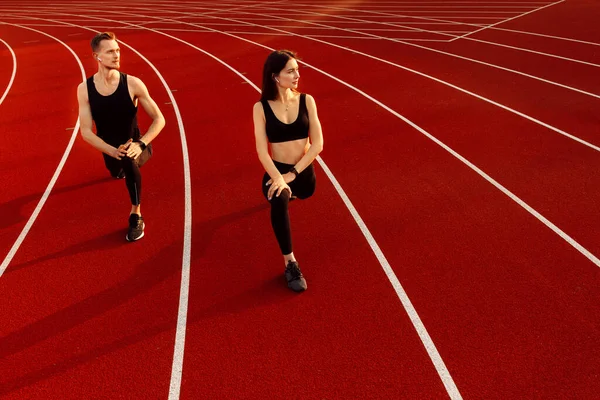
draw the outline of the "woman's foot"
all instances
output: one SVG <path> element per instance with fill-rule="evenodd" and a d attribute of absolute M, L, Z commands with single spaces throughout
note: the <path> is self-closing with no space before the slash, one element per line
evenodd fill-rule
<path fill-rule="evenodd" d="M 296 292 L 301 292 L 307 289 L 307 284 L 300 270 L 297 262 L 289 260 L 287 264 L 284 274 L 290 289 Z"/>

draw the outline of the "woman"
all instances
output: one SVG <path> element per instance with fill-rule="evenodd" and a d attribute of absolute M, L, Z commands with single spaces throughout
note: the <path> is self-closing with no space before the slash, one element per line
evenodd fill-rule
<path fill-rule="evenodd" d="M 295 53 L 287 50 L 273 51 L 267 58 L 264 67 L 261 100 L 254 105 L 253 113 L 256 147 L 259 159 L 266 171 L 262 184 L 263 193 L 271 205 L 271 223 L 282 253 L 286 267 L 284 273 L 289 288 L 297 292 L 305 291 L 307 286 L 293 252 L 288 207 L 290 200 L 295 198 L 306 199 L 314 193 L 316 180 L 312 162 L 323 149 L 323 137 L 315 102 L 312 96 L 300 93 L 297 89 L 300 75 Z"/>

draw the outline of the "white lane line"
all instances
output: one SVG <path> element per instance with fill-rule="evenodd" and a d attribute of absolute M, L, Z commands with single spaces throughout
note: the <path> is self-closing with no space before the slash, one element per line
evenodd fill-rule
<path fill-rule="evenodd" d="M 465 39 L 519 51 L 529 52 L 535 54 L 563 60 L 595 67 L 600 67 L 600 64 L 593 63 L 549 53 L 513 46 L 495 42 L 491 42 L 472 38 Z M 456 39 L 459 36 L 439 30 L 434 31 L 406 26 L 401 24 L 376 21 L 370 21 L 355 17 L 347 17 L 336 15 L 335 18 L 341 19 L 358 23 L 382 25 L 397 28 L 405 28 L 416 32 L 429 33 L 433 33 Z M 502 69 L 519 74 L 525 74 L 523 73 L 493 64 L 486 63 L 482 61 L 465 57 L 435 49 L 421 46 L 411 43 L 405 42 L 401 42 L 396 39 L 381 37 L 383 39 L 401 43 L 446 55 L 464 59 L 470 61 Z M 300 21 L 296 19 L 285 18 L 278 15 L 276 16 L 269 16 L 269 21 L 274 18 L 289 21 L 303 22 L 307 24 L 323 26 L 324 27 L 333 27 L 337 29 L 358 33 L 363 30 L 357 29 L 347 29 L 330 25 L 326 25 L 322 22 L 318 23 L 310 21 Z M 303 15 L 310 15 L 331 17 L 331 15 L 317 12 L 303 12 Z M 586 93 L 577 89 L 570 89 Z M 563 87 L 570 88 L 567 86 L 563 85 Z M 253 13 L 252 15 L 261 15 Z M 332 23 L 338 23 L 337 21 Z"/>
<path fill-rule="evenodd" d="M 456 400 L 463 399 L 436 347 L 406 293 L 384 255 L 362 219 L 354 207 L 350 200 L 321 157 L 316 158 L 349 210 L 375 254 L 400 300 L 419 336 L 451 399 Z M 222 60 L 210 53 L 190 43 L 171 35 L 147 28 L 148 31 L 160 34 L 187 45 L 212 58 L 233 72 L 259 92 L 259 88 L 244 75 Z M 176 386 L 172 383 L 169 395 L 169 400 L 175 400 L 179 398 L 181 381 L 181 370 L 178 370 L 179 378 Z M 181 325 L 178 318 L 178 331 L 180 326 L 185 334 L 185 317 Z M 342 81 L 316 68 L 314 69 L 338 81 Z M 183 362 L 183 341 L 180 351 L 181 351 Z M 102 18 L 102 20 L 109 22 L 113 20 Z M 259 45 L 272 51 L 274 49 Z M 343 82 L 347 87 L 353 87 Z M 246 39 L 238 38 L 245 41 Z"/>
<path fill-rule="evenodd" d="M 517 30 L 504 28 L 494 27 L 493 26 L 492 30 L 497 30 L 510 32 L 522 34 L 542 37 L 572 42 L 596 46 L 600 46 L 600 43 L 595 42 L 587 41 L 571 38 L 556 36 L 545 34 L 527 31 Z"/>
<path fill-rule="evenodd" d="M 547 57 L 560 59 L 571 62 L 578 63 L 595 67 L 600 67 L 600 65 L 572 58 L 560 56 L 555 54 L 538 51 L 526 48 L 507 45 L 501 43 L 472 38 L 473 37 L 465 37 L 464 39 L 494 46 L 502 47 L 525 52 L 541 55 Z M 478 24 L 468 23 L 456 21 L 449 21 L 443 17 L 426 17 L 402 15 L 376 12 L 372 11 L 364 11 L 367 13 L 375 15 L 381 18 L 413 18 L 423 20 L 428 20 L 438 22 L 442 22 L 460 25 L 477 26 L 481 26 Z M 411 28 L 405 23 L 362 20 L 365 22 L 395 27 L 404 27 Z M 322 5 L 318 7 L 334 10 L 347 10 L 343 8 Z M 441 35 L 456 38 L 457 35 L 438 33 Z M 347 17 L 336 15 L 336 17 L 349 19 L 351 17 Z M 419 30 L 425 32 L 440 32 L 438 31 Z M 501 29 L 499 28 L 491 28 L 494 29 Z"/>
<path fill-rule="evenodd" d="M 68 28 L 68 27 L 60 25 L 48 24 L 19 24 L 20 26 L 25 27 L 42 27 L 61 28 Z M 96 28 L 100 29 L 111 30 L 111 28 L 104 26 L 99 26 Z M 122 29 L 126 29 L 127 28 L 117 27 L 112 27 L 112 30 Z M 0 15 L 1 19 L 2 15 Z"/>
<path fill-rule="evenodd" d="M 527 35 L 536 36 L 560 40 L 584 44 L 596 46 L 600 46 L 600 43 L 578 39 L 547 34 L 536 32 L 527 31 L 503 28 L 497 26 L 491 27 L 487 25 L 463 22 L 451 21 L 445 21 L 430 19 L 426 17 L 414 16 L 407 16 L 405 18 L 425 20 L 420 22 L 415 21 L 394 22 L 389 20 L 387 24 L 418 25 L 461 25 L 475 27 L 477 28 L 486 27 L 492 30 L 505 31 Z M 343 21 L 339 21 L 319 20 L 323 23 L 341 23 L 352 24 L 361 22 Z M 367 22 L 378 24 L 383 23 L 380 21 L 369 21 Z M 257 18 L 253 20 L 270 20 L 270 18 Z M 361 10 L 367 12 L 377 14 L 376 11 Z M 318 7 L 327 7 L 319 3 Z M 538 3 L 541 4 L 548 4 L 546 3 Z M 403 16 L 399 15 L 400 19 Z M 316 5 L 310 7 L 317 7 Z M 387 16 L 394 16 L 388 14 Z"/>
<path fill-rule="evenodd" d="M 165 88 L 170 99 L 177 118 L 180 134 L 183 154 L 185 198 L 183 248 L 182 267 L 182 272 L 175 343 L 169 393 L 169 399 L 178 399 L 180 390 L 183 365 L 184 349 L 187 320 L 187 312 L 189 300 L 189 291 L 191 251 L 192 208 L 191 195 L 191 177 L 190 170 L 189 155 L 184 127 L 177 103 L 167 83 L 160 73 L 152 63 L 134 48 L 123 42 L 119 41 L 122 45 L 127 47 L 135 53 L 147 63 L 155 72 Z M 98 32 L 96 30 L 67 22 L 53 21 L 50 19 L 44 19 L 49 21 L 66 24 L 94 32 Z M 70 144 L 71 147 L 79 127 L 79 119 L 76 128 Z M 85 80 L 85 74 L 79 61 L 82 71 L 83 80 Z M 61 170 L 64 163 L 64 159 L 61 163 Z M 4 270 L 0 270 L 0 276 L 3 271 Z M 39 214 L 39 209 L 35 209 Z"/>
<path fill-rule="evenodd" d="M 162 83 L 171 101 L 178 123 L 182 147 L 184 172 L 184 191 L 185 201 L 182 270 L 177 325 L 169 393 L 169 399 L 178 399 L 180 391 L 183 366 L 186 329 L 187 323 L 187 313 L 189 301 L 190 268 L 191 260 L 192 209 L 191 172 L 189 160 L 189 155 L 185 130 L 180 112 L 176 101 L 169 86 L 157 68 L 148 59 L 135 49 L 122 41 L 118 42 L 127 47 L 135 53 L 149 65 L 154 71 Z M 83 26 L 67 23 L 70 25 L 96 32 L 95 30 Z"/>
<path fill-rule="evenodd" d="M 332 26 L 310 21 L 303 21 L 281 17 L 274 16 L 273 18 L 284 21 L 293 22 L 303 22 L 310 25 L 362 35 L 366 37 L 400 43 L 410 46 L 452 57 L 479 64 L 519 75 L 582 94 L 600 99 L 600 95 L 543 78 L 530 74 L 498 65 L 485 62 L 480 60 L 467 57 L 420 45 L 415 43 L 411 43 L 402 38 L 392 38 L 369 33 L 362 29 L 349 29 Z M 316 38 L 320 37 L 339 38 L 346 38 L 346 37 L 334 35 L 330 36 L 324 35 L 311 35 L 307 34 L 303 36 Z M 431 39 L 409 39 L 412 41 L 428 41 L 435 42 L 441 40 Z M 326 14 L 312 12 L 308 15 L 325 16 Z M 268 28 L 277 29 L 285 28 L 282 26 L 268 26 Z M 185 22 L 177 21 L 172 24 L 185 24 Z M 366 21 L 355 19 L 359 22 L 366 22 Z M 600 67 L 600 65 L 593 64 L 591 65 Z M 438 31 L 441 35 L 443 31 Z M 583 61 L 582 63 L 590 64 Z M 178 13 L 180 11 L 173 11 Z"/>
<path fill-rule="evenodd" d="M 0 38 L 0 42 L 2 42 L 8 49 L 11 54 L 13 63 L 13 67 L 11 77 L 9 81 L 8 85 L 2 96 L 1 98 L 0 96 L 0 105 L 2 104 L 4 100 L 7 96 L 13 84 L 16 75 L 17 69 L 17 59 L 15 54 L 12 48 L 7 42 Z M 1 272 L 0 275 L 1 277 Z"/>
<path fill-rule="evenodd" d="M 461 36 L 455 38 L 450 40 L 450 42 L 459 39 L 466 37 L 498 25 L 504 23 L 511 21 L 516 19 L 533 13 L 541 10 L 561 3 L 566 0 L 560 0 L 555 2 L 535 9 L 502 21 L 498 22 L 487 27 L 482 28 Z"/>
<path fill-rule="evenodd" d="M 424 20 L 436 18 L 441 19 L 445 18 L 466 19 L 495 20 L 495 21 L 502 20 L 502 18 L 498 16 L 494 17 L 490 16 L 449 16 L 445 15 L 439 16 L 429 16 L 425 17 L 421 16 L 401 15 L 399 16 L 395 15 L 385 16 L 380 16 L 380 18 L 396 18 L 400 17 L 409 18 L 426 19 Z M 40 7 L 39 10 L 52 11 L 64 11 L 68 12 L 70 8 L 50 7 Z M 276 15 L 281 16 L 286 16 L 293 17 L 297 16 L 298 11 L 291 13 L 287 13 L 277 12 Z M 0 11 L 7 12 L 22 12 L 18 9 L 0 8 Z M 354 15 L 343 15 L 334 15 L 337 17 L 357 17 Z M 76 6 L 70 3 L 69 6 L 76 7 L 91 7 L 91 5 L 83 6 Z M 111 7 L 131 8 L 127 6 L 119 6 L 114 5 Z M 461 24 L 457 21 L 443 21 L 450 23 Z M 149 17 L 163 17 L 160 15 L 149 15 Z M 188 7 L 179 5 L 180 8 L 186 9 Z M 428 31 L 434 35 L 437 31 Z M 57 4 L 66 5 L 66 3 L 55 3 Z M 87 16 L 82 16 L 82 18 L 91 18 Z M 370 22 L 375 23 L 378 21 L 371 21 Z M 275 15 L 269 14 L 269 16 L 275 16 Z M 206 7 L 197 8 L 205 9 Z M 320 6 L 324 8 L 328 6 Z M 125 21 L 117 21 L 121 23 Z M 333 8 L 332 6 L 327 8 Z M 465 25 L 469 25 L 466 22 Z"/>
<path fill-rule="evenodd" d="M 122 41 L 118 42 L 127 47 L 135 53 L 147 63 L 155 72 L 165 88 L 169 97 L 177 118 L 181 141 L 183 157 L 184 175 L 184 193 L 185 199 L 184 224 L 182 268 L 177 324 L 169 394 L 169 399 L 178 399 L 180 391 L 183 367 L 185 340 L 187 321 L 187 313 L 189 301 L 190 268 L 191 260 L 192 211 L 191 173 L 189 155 L 185 130 L 180 112 L 176 101 L 169 86 L 157 68 L 144 56 L 135 49 Z M 78 27 L 94 31 L 82 26 Z"/>
<path fill-rule="evenodd" d="M 78 118 L 72 135 L 60 161 L 51 179 L 37 205 L 18 237 L 0 265 L 0 277 L 1 277 L 14 257 L 20 246 L 25 239 L 35 221 L 46 202 L 63 168 L 70 153 L 79 130 L 80 122 Z M 56 41 L 66 48 L 73 56 L 79 65 L 82 76 L 82 80 L 85 80 L 85 74 L 83 66 L 80 60 L 74 51 L 66 44 L 57 38 L 44 32 L 29 27 L 21 26 L 17 24 L 4 22 L 0 22 L 0 24 L 12 26 L 33 31 L 46 36 Z"/>
<path fill-rule="evenodd" d="M 575 141 L 585 146 L 600 152 L 600 147 L 586 141 L 578 137 L 535 118 L 502 104 L 453 84 L 399 64 L 347 47 L 319 39 L 279 29 L 257 24 L 245 22 L 250 26 L 265 28 L 318 42 L 375 60 L 407 71 L 432 80 L 489 103 L 544 127 Z M 198 27 L 210 30 L 213 29 L 199 24 L 178 21 L 172 21 L 176 24 Z M 110 11 L 114 13 L 128 14 L 127 13 Z M 212 16 L 212 18 L 221 19 L 225 18 Z M 178 11 L 173 11 L 176 13 L 182 13 Z M 225 19 L 228 20 L 237 21 L 233 19 Z M 151 18 L 158 18 L 156 17 L 148 17 Z M 226 32 L 218 31 L 222 33 Z"/>

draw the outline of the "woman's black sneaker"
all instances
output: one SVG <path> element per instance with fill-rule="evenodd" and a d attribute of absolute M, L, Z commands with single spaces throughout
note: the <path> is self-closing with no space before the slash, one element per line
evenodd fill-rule
<path fill-rule="evenodd" d="M 289 288 L 296 292 L 301 292 L 307 289 L 307 284 L 300 270 L 297 262 L 293 261 L 289 261 L 285 270 L 285 277 L 287 281 Z"/>
<path fill-rule="evenodd" d="M 141 239 L 144 235 L 144 226 L 145 228 L 143 217 L 139 215 L 135 214 L 130 214 L 129 219 L 129 225 L 128 232 L 126 236 L 126 241 L 132 242 Z"/>

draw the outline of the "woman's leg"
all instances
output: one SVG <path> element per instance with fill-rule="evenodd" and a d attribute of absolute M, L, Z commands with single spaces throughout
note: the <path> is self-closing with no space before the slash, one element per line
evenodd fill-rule
<path fill-rule="evenodd" d="M 291 230 L 288 208 L 290 199 L 290 192 L 284 189 L 279 196 L 273 196 L 271 200 L 269 201 L 271 205 L 271 224 L 281 251 L 284 257 L 291 257 L 293 259 L 292 247 Z M 263 178 L 262 187 L 263 193 L 266 199 L 269 187 L 266 184 L 270 178 L 268 174 L 265 174 Z"/>
<path fill-rule="evenodd" d="M 289 288 L 297 292 L 304 291 L 307 287 L 306 282 L 300 270 L 293 253 L 292 248 L 291 227 L 288 209 L 291 196 L 289 190 L 283 190 L 279 196 L 273 196 L 270 201 L 271 207 L 271 224 L 286 264 L 285 275 Z M 267 199 L 268 186 L 265 184 L 270 178 L 267 173 L 263 178 L 263 193 Z"/>
<path fill-rule="evenodd" d="M 307 168 L 300 173 L 289 185 L 292 191 L 292 195 L 301 199 L 306 199 L 310 197 L 314 194 L 316 186 L 316 177 L 313 164 L 310 164 Z"/>

